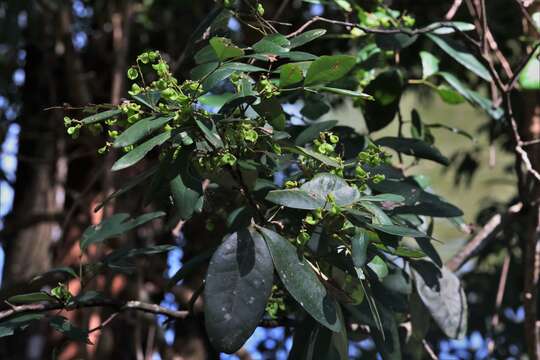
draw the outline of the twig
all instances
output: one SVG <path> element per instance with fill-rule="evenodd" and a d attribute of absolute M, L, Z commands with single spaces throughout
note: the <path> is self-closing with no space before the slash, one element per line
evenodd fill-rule
<path fill-rule="evenodd" d="M 451 8 L 450 8 L 445 16 L 445 19 L 448 20 L 452 20 L 459 8 L 462 4 L 463 0 L 454 0 L 454 2 Z"/>
<path fill-rule="evenodd" d="M 122 301 L 111 299 L 100 299 L 96 300 L 91 300 L 83 302 L 77 302 L 73 304 L 51 303 L 41 303 L 21 305 L 0 312 L 0 321 L 11 316 L 26 313 L 30 313 L 57 310 L 65 310 L 69 311 L 83 308 L 94 307 L 113 307 L 119 312 L 131 310 L 163 315 L 177 319 L 184 319 L 189 315 L 189 311 L 180 311 L 166 308 L 156 304 L 147 303 L 136 300 L 126 301 Z"/>

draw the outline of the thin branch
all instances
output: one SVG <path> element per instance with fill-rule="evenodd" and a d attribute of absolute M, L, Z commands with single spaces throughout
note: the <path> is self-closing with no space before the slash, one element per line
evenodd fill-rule
<path fill-rule="evenodd" d="M 121 301 L 110 299 L 100 299 L 96 300 L 91 300 L 83 302 L 77 302 L 73 304 L 51 303 L 40 303 L 15 306 L 10 309 L 6 310 L 0 312 L 0 321 L 11 316 L 26 313 L 30 313 L 57 310 L 67 310 L 69 311 L 83 308 L 96 307 L 111 307 L 116 309 L 120 312 L 131 310 L 164 315 L 171 318 L 180 319 L 184 319 L 189 315 L 189 311 L 180 311 L 166 308 L 156 304 L 147 303 L 135 300 L 127 301 Z"/>
<path fill-rule="evenodd" d="M 451 8 L 450 8 L 445 16 L 445 19 L 449 21 L 453 19 L 458 10 L 462 4 L 463 0 L 454 0 L 454 2 Z"/>
<path fill-rule="evenodd" d="M 540 42 L 538 42 L 533 48 L 531 52 L 525 57 L 523 59 L 516 69 L 514 70 L 514 74 L 507 85 L 507 89 L 508 91 L 513 90 L 516 84 L 519 77 L 519 75 L 523 69 L 532 58 L 540 47 Z"/>

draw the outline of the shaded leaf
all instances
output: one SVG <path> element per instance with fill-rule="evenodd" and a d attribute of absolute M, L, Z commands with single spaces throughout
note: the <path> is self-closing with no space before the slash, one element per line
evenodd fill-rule
<path fill-rule="evenodd" d="M 49 319 L 49 325 L 56 330 L 60 332 L 72 340 L 81 342 L 91 344 L 88 338 L 88 331 L 75 326 L 67 319 L 61 316 L 54 316 Z"/>
<path fill-rule="evenodd" d="M 278 34 L 273 34 L 263 38 L 252 46 L 254 51 L 258 53 L 265 53 L 276 54 L 285 53 L 289 51 L 290 42 L 284 35 Z"/>
<path fill-rule="evenodd" d="M 261 320 L 272 288 L 273 278 L 273 270 L 272 259 L 264 240 L 261 235 L 253 230 L 244 229 L 226 237 L 213 256 L 207 272 L 204 292 L 205 298 L 205 323 L 210 341 L 217 350 L 232 353 L 239 349 L 251 335 Z"/>
<path fill-rule="evenodd" d="M 222 140 L 215 127 L 215 123 L 210 123 L 210 125 L 209 126 L 202 121 L 196 119 L 195 121 L 197 125 L 202 132 L 206 140 L 215 148 L 222 148 L 224 145 Z"/>
<path fill-rule="evenodd" d="M 91 244 L 101 242 L 112 237 L 116 237 L 128 231 L 146 223 L 157 218 L 164 216 L 165 212 L 153 212 L 151 213 L 144 214 L 136 218 L 128 220 L 130 214 L 122 213 L 116 214 L 104 220 L 99 224 L 88 227 L 83 234 L 80 243 L 80 247 L 83 251 Z"/>
<path fill-rule="evenodd" d="M 376 141 L 376 144 L 391 148 L 396 151 L 401 153 L 414 156 L 420 158 L 431 160 L 444 165 L 449 165 L 449 160 L 445 156 L 441 154 L 439 150 L 423 141 L 418 139 L 391 137 L 385 137 Z"/>
<path fill-rule="evenodd" d="M 231 40 L 227 38 L 221 37 L 215 37 L 210 40 L 210 45 L 216 54 L 219 60 L 223 61 L 232 58 L 239 57 L 244 55 L 244 51 L 240 48 L 233 44 Z"/>
<path fill-rule="evenodd" d="M 7 319 L 0 322 L 0 338 L 13 335 L 16 330 L 23 330 L 29 326 L 31 322 L 42 319 L 46 315 L 43 313 L 25 313 L 12 316 Z"/>
<path fill-rule="evenodd" d="M 50 295 L 44 292 L 36 292 L 32 293 L 17 295 L 11 297 L 7 299 L 7 301 L 13 304 L 24 304 L 35 303 L 45 301 L 56 301 L 56 299 Z"/>
<path fill-rule="evenodd" d="M 356 228 L 354 234 L 351 238 L 352 252 L 352 258 L 355 268 L 362 268 L 366 264 L 367 258 L 367 250 L 369 243 L 369 235 L 366 230 L 360 228 Z"/>
<path fill-rule="evenodd" d="M 418 293 L 424 305 L 428 308 L 432 317 L 441 329 L 448 337 L 455 338 L 461 338 L 465 336 L 467 331 L 467 303 L 465 293 L 459 279 L 449 270 L 445 266 L 441 270 L 440 276 L 434 284 L 425 280 L 423 276 L 415 271 L 415 282 Z"/>
<path fill-rule="evenodd" d="M 428 32 L 427 36 L 444 51 L 452 58 L 477 75 L 483 79 L 487 81 L 491 81 L 491 76 L 489 72 L 473 55 L 466 51 L 462 49 L 460 45 L 450 39 L 444 39 L 436 35 L 430 34 Z"/>
<path fill-rule="evenodd" d="M 284 65 L 280 67 L 280 87 L 285 88 L 298 83 L 303 80 L 303 71 L 301 67 L 294 63 L 290 63 Z"/>
<path fill-rule="evenodd" d="M 334 332 L 339 332 L 342 326 L 342 324 L 339 318 L 337 302 L 328 294 L 326 289 L 308 263 L 306 259 L 299 259 L 297 253 L 296 248 L 287 240 L 273 231 L 263 228 L 259 228 L 265 239 L 273 259 L 274 265 L 277 272 L 286 289 L 291 295 L 314 319 Z"/>
<path fill-rule="evenodd" d="M 373 132 L 379 130 L 390 124 L 396 115 L 403 88 L 403 79 L 400 71 L 393 69 L 380 74 L 364 89 L 365 93 L 372 95 L 375 101 L 367 101 L 362 109 L 368 131 Z"/>

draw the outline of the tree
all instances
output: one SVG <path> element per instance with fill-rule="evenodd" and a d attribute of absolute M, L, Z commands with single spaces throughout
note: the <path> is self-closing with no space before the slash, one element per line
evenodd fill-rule
<path fill-rule="evenodd" d="M 168 51 L 143 50 L 166 43 L 158 31 L 140 31 L 151 34 L 135 50 L 127 46 L 136 26 L 158 26 L 150 20 L 161 8 L 150 3 L 94 2 L 92 21 L 73 21 L 69 2 L 60 5 L 43 2 L 27 5 L 26 76 L 22 100 L 21 140 L 36 131 L 57 133 L 61 116 L 71 139 L 59 135 L 56 149 L 42 136 L 23 142 L 19 152 L 37 157 L 47 165 L 18 167 L 14 214 L 32 214 L 32 219 L 8 218 L 3 236 L 14 236 L 7 245 L 4 294 L 9 308 L 0 313 L 0 334 L 6 337 L 39 321 L 64 335 L 61 340 L 51 337 L 48 345 L 64 359 L 74 354 L 99 357 L 141 357 L 158 349 L 163 357 L 172 357 L 174 352 L 196 358 L 216 358 L 220 352 L 236 353 L 257 327 L 285 326 L 294 338 L 290 358 L 348 358 L 348 342 L 370 336 L 384 358 L 421 358 L 434 353 L 428 340 L 440 337 L 430 321 L 447 337 L 464 337 L 468 328 L 467 299 L 459 278 L 453 273 L 514 220 L 524 224 L 516 233 L 523 250 L 522 265 L 526 347 L 530 358 L 539 358 L 537 316 L 538 252 L 538 172 L 534 101 L 516 89 L 539 88 L 522 70 L 534 67 L 538 44 L 530 41 L 512 66 L 490 30 L 488 9 L 483 1 L 456 1 L 443 21 L 416 25 L 407 2 L 392 4 L 392 9 L 377 0 L 371 4 L 337 1 L 323 4 L 324 14 L 294 21 L 294 30 L 286 26 L 288 1 L 280 5 L 246 1 L 191 5 L 193 13 L 205 11 L 209 14 L 194 30 L 182 51 L 167 44 Z M 450 160 L 435 147 L 434 127 L 459 133 L 458 129 L 423 121 L 418 111 L 403 115 L 399 103 L 405 89 L 425 85 L 449 104 L 468 102 L 486 112 L 492 120 L 491 137 L 508 138 L 515 156 L 520 203 L 495 216 L 446 267 L 432 244 L 434 218 L 447 218 L 463 228 L 462 211 L 436 194 L 411 170 L 420 160 L 449 165 Z M 86 52 L 100 54 L 87 66 L 71 40 L 74 23 L 102 30 L 109 18 L 112 32 L 111 43 L 95 40 Z M 334 121 L 317 121 L 322 115 L 348 101 L 362 112 L 368 132 L 363 135 Z M 165 267 L 162 254 L 177 248 L 171 234 L 188 239 L 183 249 L 191 258 L 168 281 L 160 275 Z M 174 351 L 156 333 L 156 321 L 144 314 L 162 314 L 177 323 Z M 51 46 L 42 43 L 48 18 L 58 20 L 60 43 L 53 50 L 64 62 L 49 60 Z M 83 68 L 99 69 L 105 63 L 112 67 L 111 81 L 88 81 Z M 49 92 L 49 106 L 67 98 L 73 104 L 44 113 L 35 93 Z M 83 157 L 103 170 L 72 163 L 62 172 L 67 156 L 90 149 L 92 154 Z M 55 259 L 47 251 L 55 241 L 51 233 L 58 218 L 62 220 L 62 244 Z M 51 195 L 67 190 L 69 182 L 80 194 L 64 204 Z M 177 311 L 158 304 L 172 290 L 182 308 Z M 377 132 L 397 120 L 398 136 L 378 137 Z M 118 329 L 132 328 L 134 337 L 124 338 L 106 332 L 114 325 Z M 470 10 L 469 22 L 452 21 L 459 7 Z M 525 21 L 532 19 L 526 6 L 516 0 L 514 8 Z M 519 95 L 528 103 L 523 114 L 513 113 Z M 6 356 L 15 356 L 17 336 L 6 343 Z M 243 38 L 235 37 L 226 28 L 232 22 L 241 27 Z M 460 66 L 454 73 L 443 70 L 448 58 Z M 130 349 L 127 354 L 107 340 L 107 335 Z M 316 46 L 337 35 L 349 40 Z M 283 109 L 291 106 L 301 107 L 300 118 Z M 98 347 L 77 347 L 73 341 L 98 343 Z M 528 23 L 522 34 L 534 36 L 534 23 Z M 42 75 L 57 72 L 66 85 Z M 490 99 L 477 90 L 490 83 Z M 31 191 L 22 191 L 28 184 L 25 173 L 32 174 Z M 120 314 L 137 313 L 134 324 Z M 110 87 L 110 98 L 102 96 L 102 86 Z M 437 55 L 426 51 L 426 43 L 436 47 Z M 135 63 L 128 67 L 129 55 L 138 53 Z M 128 174 L 118 178 L 113 186 L 113 173 Z M 29 281 L 33 275 L 44 272 L 37 281 Z M 12 4 L 6 8 L 16 12 L 22 9 Z M 52 262 L 66 266 L 50 270 Z M 103 46 L 112 49 L 111 56 L 102 51 Z M 175 20 L 160 13 L 170 24 Z M 92 223 L 82 232 L 82 223 Z"/>

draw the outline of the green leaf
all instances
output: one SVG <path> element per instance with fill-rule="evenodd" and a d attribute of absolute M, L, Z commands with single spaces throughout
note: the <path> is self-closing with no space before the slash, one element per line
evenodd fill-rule
<path fill-rule="evenodd" d="M 318 138 L 320 133 L 321 132 L 326 131 L 332 128 L 337 125 L 338 121 L 334 120 L 329 121 L 315 122 L 308 127 L 307 127 L 299 133 L 295 140 L 295 145 L 300 146 L 304 145 Z"/>
<path fill-rule="evenodd" d="M 348 345 L 347 332 L 345 326 L 345 322 L 340 308 L 338 307 L 339 318 L 342 326 L 339 332 L 333 332 L 319 324 L 309 316 L 305 317 L 301 323 L 294 329 L 293 346 L 288 357 L 289 360 L 345 360 L 349 359 L 348 354 Z"/>
<path fill-rule="evenodd" d="M 449 126 L 444 124 L 438 123 L 435 123 L 431 124 L 426 124 L 427 127 L 430 128 L 444 129 L 450 131 L 455 134 L 463 136 L 469 139 L 474 142 L 476 142 L 476 140 L 472 135 L 465 131 L 461 129 Z"/>
<path fill-rule="evenodd" d="M 278 34 L 273 34 L 263 38 L 252 46 L 253 50 L 257 53 L 267 53 L 274 54 L 285 53 L 289 51 L 290 42 L 284 35 Z"/>
<path fill-rule="evenodd" d="M 221 148 L 225 145 L 224 144 L 220 136 L 217 131 L 214 123 L 212 122 L 209 127 L 203 121 L 199 120 L 196 119 L 195 121 L 197 125 L 202 132 L 205 138 L 213 147 L 217 148 Z"/>
<path fill-rule="evenodd" d="M 430 32 L 435 34 L 440 35 L 448 34 L 456 32 L 456 28 L 463 32 L 475 30 L 475 25 L 470 23 L 463 22 L 457 21 L 449 21 L 447 22 L 438 22 L 432 23 L 429 27 L 435 29 Z"/>
<path fill-rule="evenodd" d="M 198 254 L 191 258 L 171 277 L 166 286 L 166 289 L 169 290 L 179 282 L 189 275 L 193 273 L 198 267 L 203 265 L 213 255 L 217 248 L 212 248 L 210 249 Z"/>
<path fill-rule="evenodd" d="M 465 98 L 457 92 L 453 90 L 447 86 L 443 84 L 438 86 L 437 85 L 437 90 L 436 90 L 441 99 L 446 103 L 453 105 L 463 103 L 465 100 Z"/>
<path fill-rule="evenodd" d="M 352 7 L 348 0 L 334 0 L 335 3 L 345 11 L 347 12 L 351 12 L 352 11 Z"/>
<path fill-rule="evenodd" d="M 116 148 L 128 146 L 134 144 L 143 138 L 149 135 L 155 131 L 163 127 L 166 123 L 172 119 L 172 117 L 161 117 L 157 118 L 153 117 L 148 117 L 139 121 L 132 125 L 116 138 L 114 145 Z"/>
<path fill-rule="evenodd" d="M 308 70 L 305 81 L 305 85 L 308 86 L 327 83 L 338 80 L 344 76 L 354 67 L 356 60 L 353 56 L 343 55 L 335 55 L 333 56 L 322 56 L 320 57 L 312 63 Z"/>
<path fill-rule="evenodd" d="M 334 203 L 338 206 L 348 206 L 353 204 L 358 201 L 359 193 L 357 189 L 350 186 L 348 184 L 343 178 L 329 173 L 319 173 L 311 180 L 303 184 L 300 189 L 329 203 L 328 199 L 330 195 L 333 199 Z M 327 208 L 331 205 L 327 204 Z"/>
<path fill-rule="evenodd" d="M 367 265 L 377 276 L 380 282 L 381 281 L 387 276 L 389 271 L 386 263 L 382 258 L 378 256 L 374 256 L 370 262 Z"/>
<path fill-rule="evenodd" d="M 449 39 L 444 39 L 438 36 L 428 33 L 427 36 L 444 51 L 452 58 L 477 75 L 481 78 L 487 81 L 491 81 L 491 76 L 489 72 L 473 55 L 466 51 L 460 46 L 455 42 Z"/>
<path fill-rule="evenodd" d="M 69 320 L 64 317 L 60 316 L 54 316 L 49 319 L 49 325 L 56 330 L 60 332 L 72 340 L 81 342 L 91 344 L 88 338 L 88 331 L 77 327 L 72 324 Z"/>
<path fill-rule="evenodd" d="M 205 323 L 210 341 L 216 350 L 228 353 L 233 353 L 239 349 L 251 335 L 259 323 L 264 313 L 267 302 L 271 292 L 273 281 L 273 270 L 272 259 L 265 242 L 261 235 L 254 230 L 243 229 L 226 237 L 213 256 L 208 268 L 206 277 L 204 293 L 205 303 Z"/>
<path fill-rule="evenodd" d="M 370 213 L 374 215 L 376 222 L 377 223 L 383 225 L 393 225 L 393 223 L 389 216 L 382 210 L 379 206 L 367 201 L 362 201 L 361 200 L 360 205 L 370 212 Z"/>
<path fill-rule="evenodd" d="M 219 60 L 223 61 L 228 59 L 233 58 L 239 57 L 244 55 L 244 51 L 240 48 L 233 44 L 231 40 L 227 38 L 219 37 L 213 37 L 210 41 L 210 45 L 213 49 L 217 56 Z"/>
<path fill-rule="evenodd" d="M 236 70 L 228 67 L 222 66 L 206 76 L 202 83 L 204 90 L 208 91 L 213 89 L 215 87 L 222 81 L 230 77 Z"/>
<path fill-rule="evenodd" d="M 440 60 L 430 53 L 425 51 L 421 51 L 420 54 L 422 65 L 422 78 L 425 79 L 429 78 L 432 75 L 438 72 L 439 68 L 439 64 Z"/>
<path fill-rule="evenodd" d="M 300 189 L 286 189 L 282 190 L 276 190 L 270 191 L 267 195 L 265 199 L 276 204 L 284 206 L 291 208 L 309 210 L 313 210 L 325 207 L 326 200 L 319 197 L 314 194 L 309 193 Z"/>
<path fill-rule="evenodd" d="M 130 214 L 122 213 L 116 214 L 104 220 L 99 224 L 88 227 L 83 234 L 80 243 L 81 250 L 84 251 L 90 244 L 102 242 L 110 238 L 119 236 L 128 231 L 146 223 L 157 218 L 164 216 L 165 212 L 153 212 L 151 213 L 144 214 L 136 218 L 128 220 Z"/>
<path fill-rule="evenodd" d="M 217 70 L 219 66 L 219 62 L 215 61 L 216 62 L 205 63 L 197 66 L 193 68 L 190 72 L 191 78 L 194 80 L 201 80 L 206 78 L 211 74 Z"/>
<path fill-rule="evenodd" d="M 195 53 L 194 58 L 194 59 L 197 64 L 202 64 L 210 62 L 215 62 L 219 60 L 214 50 L 211 45 L 207 45 L 202 48 Z"/>
<path fill-rule="evenodd" d="M 307 31 L 301 34 L 290 39 L 290 48 L 294 48 L 299 47 L 316 39 L 324 35 L 327 31 L 324 29 L 315 29 L 313 30 Z"/>
<path fill-rule="evenodd" d="M 521 88 L 529 90 L 540 90 L 540 61 L 538 57 L 540 56 L 540 50 L 537 50 L 520 73 L 518 79 Z"/>
<path fill-rule="evenodd" d="M 282 107 L 280 102 L 275 98 L 261 100 L 260 104 L 253 105 L 254 110 L 262 117 L 268 121 L 274 129 L 279 130 L 283 130 L 285 127 L 286 118 Z"/>
<path fill-rule="evenodd" d="M 103 259 L 103 263 L 108 264 L 113 264 L 117 262 L 124 261 L 134 257 L 141 256 L 145 256 L 159 254 L 168 252 L 172 250 L 176 249 L 176 246 L 170 245 L 154 245 L 141 248 L 119 249 L 115 250 L 109 254 Z"/>
<path fill-rule="evenodd" d="M 366 100 L 374 100 L 374 99 L 371 95 L 364 93 L 356 91 L 345 89 L 344 89 L 329 87 L 321 86 L 323 87 L 312 88 L 315 90 L 337 94 L 347 96 L 359 98 Z"/>
<path fill-rule="evenodd" d="M 161 145 L 169 139 L 171 135 L 171 131 L 167 131 L 155 136 L 143 143 L 139 145 L 116 161 L 113 165 L 111 171 L 116 171 L 124 169 L 129 167 L 135 164 L 141 160 L 155 147 Z"/>
<path fill-rule="evenodd" d="M 383 50 L 398 51 L 408 47 L 414 43 L 417 39 L 419 35 L 410 35 L 402 33 L 395 34 L 375 34 L 375 40 L 378 47 Z"/>
<path fill-rule="evenodd" d="M 438 74 L 442 76 L 451 86 L 470 102 L 474 105 L 478 106 L 488 113 L 493 119 L 498 120 L 502 119 L 504 114 L 503 110 L 499 107 L 495 107 L 491 101 L 477 92 L 473 91 L 468 88 L 457 78 L 452 74 L 445 72 L 439 72 Z"/>
<path fill-rule="evenodd" d="M 419 273 L 415 272 L 415 280 L 416 288 L 421 299 L 430 312 L 432 317 L 441 329 L 448 337 L 455 338 L 461 338 L 465 336 L 467 331 L 467 301 L 465 293 L 459 279 L 449 270 L 445 267 L 443 267 L 439 278 L 434 281 L 426 281 Z"/>
<path fill-rule="evenodd" d="M 356 228 L 355 233 L 351 238 L 352 252 L 352 258 L 355 268 L 362 268 L 366 264 L 367 258 L 367 251 L 369 243 L 369 235 L 366 229 Z"/>
<path fill-rule="evenodd" d="M 269 71 L 267 69 L 252 65 L 238 62 L 229 62 L 222 65 L 223 70 L 224 69 L 230 69 L 236 71 L 244 72 L 248 73 L 255 72 L 265 72 Z"/>
<path fill-rule="evenodd" d="M 426 237 L 426 234 L 415 229 L 410 228 L 398 225 L 390 225 L 372 224 L 368 224 L 368 226 L 376 230 L 384 232 L 388 234 L 399 236 L 403 236 L 416 238 L 421 237 Z"/>
<path fill-rule="evenodd" d="M 302 68 L 298 65 L 294 63 L 290 63 L 284 65 L 280 67 L 280 87 L 285 88 L 295 84 L 300 83 L 303 79 L 303 72 Z"/>
<path fill-rule="evenodd" d="M 7 319 L 0 322 L 0 338 L 13 335 L 15 332 L 15 330 L 23 330 L 27 328 L 31 322 L 39 320 L 45 317 L 45 313 L 23 313 L 11 316 Z"/>
<path fill-rule="evenodd" d="M 388 147 L 398 152 L 420 158 L 431 160 L 444 165 L 449 165 L 449 160 L 436 148 L 419 139 L 391 137 L 385 137 L 376 141 L 377 145 Z"/>
<path fill-rule="evenodd" d="M 313 158 L 326 165 L 330 167 L 336 168 L 340 167 L 340 163 L 339 163 L 334 159 L 322 154 L 308 148 L 300 147 L 291 148 L 287 147 L 282 149 L 288 151 L 295 153 Z"/>
<path fill-rule="evenodd" d="M 7 299 L 7 301 L 13 304 L 24 304 L 35 303 L 45 301 L 56 301 L 56 299 L 50 295 L 44 292 L 36 292 L 32 293 L 17 295 L 11 297 Z"/>
<path fill-rule="evenodd" d="M 396 116 L 403 89 L 403 78 L 401 73 L 398 69 L 393 69 L 379 74 L 364 90 L 367 94 L 371 94 L 374 97 L 375 101 L 366 102 L 362 110 L 368 130 L 371 132 L 377 131 L 389 125 Z"/>
<path fill-rule="evenodd" d="M 160 91 L 149 91 L 134 95 L 130 95 L 133 99 L 142 104 L 153 110 L 155 110 L 158 102 L 161 96 L 161 95 Z"/>
<path fill-rule="evenodd" d="M 318 322 L 334 332 L 339 332 L 342 326 L 342 324 L 339 318 L 337 302 L 328 294 L 326 289 L 310 266 L 305 258 L 299 259 L 297 253 L 297 249 L 287 240 L 275 232 L 265 228 L 259 228 L 265 239 L 269 249 L 277 272 L 286 289 L 297 302 Z"/>
<path fill-rule="evenodd" d="M 176 215 L 183 221 L 190 219 L 194 212 L 202 210 L 202 194 L 186 185 L 182 179 L 181 175 L 177 175 L 169 184 L 172 197 L 176 211 Z"/>
<path fill-rule="evenodd" d="M 41 279 L 50 274 L 57 273 L 63 273 L 67 275 L 69 276 L 67 277 L 77 278 L 78 276 L 76 272 L 70 267 L 57 267 L 59 268 L 54 268 L 36 276 L 32 278 L 31 282 Z"/>
<path fill-rule="evenodd" d="M 82 123 L 87 125 L 103 121 L 111 118 L 121 114 L 123 110 L 117 109 L 114 109 L 106 111 L 81 119 Z"/>
<path fill-rule="evenodd" d="M 111 200 L 128 192 L 132 189 L 140 185 L 157 172 L 159 166 L 154 166 L 132 177 L 127 181 L 126 181 L 122 187 L 106 197 L 93 211 L 98 211 L 106 204 Z"/>
<path fill-rule="evenodd" d="M 394 194 L 377 194 L 379 195 L 367 196 L 363 196 L 359 198 L 359 201 L 384 202 L 396 202 L 400 203 L 405 201 L 404 197 Z"/>

